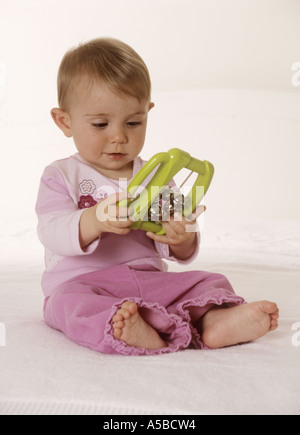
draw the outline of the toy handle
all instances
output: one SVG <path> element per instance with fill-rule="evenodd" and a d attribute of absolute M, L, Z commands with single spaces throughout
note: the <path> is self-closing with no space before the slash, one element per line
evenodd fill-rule
<path fill-rule="evenodd" d="M 169 154 L 165 152 L 162 152 L 155 155 L 142 167 L 128 186 L 127 190 L 133 198 L 135 193 L 149 175 L 160 165 L 168 162 L 169 158 Z M 147 221 L 145 230 L 156 233 L 160 232 L 164 233 L 161 223 L 156 223 Z M 139 199 L 139 204 L 147 204 L 147 199 L 149 194 L 149 188 L 147 191 L 147 185 L 143 190 Z M 120 201 L 118 205 L 124 207 L 129 207 L 130 203 L 136 200 L 134 197 L 133 201 L 127 200 Z M 138 229 L 141 225 L 145 226 L 145 222 L 141 224 L 141 222 L 133 222 L 132 227 Z M 139 213 L 141 210 L 139 207 Z M 143 200 L 144 197 L 146 200 Z"/>
<path fill-rule="evenodd" d="M 187 217 L 191 216 L 204 197 L 209 187 L 214 174 L 214 166 L 210 162 L 205 160 L 203 161 L 194 158 L 190 158 L 190 161 L 184 165 L 185 168 L 199 174 L 189 192 L 185 197 L 185 203 L 189 205 L 184 207 L 184 216 Z M 164 235 L 165 233 L 163 228 L 162 223 L 152 224 L 152 228 L 148 230 L 154 232 L 159 235 Z M 147 227 L 149 224 L 147 222 Z"/>
<path fill-rule="evenodd" d="M 131 195 L 133 195 L 143 182 L 159 164 L 163 163 L 167 161 L 168 155 L 166 152 L 162 152 L 155 155 L 148 161 L 146 165 L 143 166 L 138 173 L 134 178 L 134 179 L 129 185 L 127 189 Z"/>
<path fill-rule="evenodd" d="M 184 212 L 185 216 L 189 216 L 193 213 L 205 195 L 210 185 L 214 172 L 214 166 L 208 161 L 201 161 L 194 158 L 187 166 L 187 168 L 199 174 L 192 187 L 188 194 L 186 196 L 187 202 L 189 206 L 185 208 Z"/>
<path fill-rule="evenodd" d="M 206 169 L 205 161 L 202 161 L 194 158 L 190 160 L 190 161 L 186 166 L 186 168 L 194 172 L 201 173 L 205 173 Z"/>
<path fill-rule="evenodd" d="M 177 172 L 183 168 L 186 168 L 191 171 L 198 174 L 197 179 L 186 197 L 188 206 L 184 207 L 184 216 L 187 217 L 191 215 L 203 198 L 210 184 L 214 171 L 213 165 L 207 161 L 202 161 L 191 157 L 189 153 L 175 148 L 166 152 L 158 153 L 151 158 L 140 170 L 131 182 L 127 188 L 128 192 L 133 197 L 137 190 L 143 183 L 148 176 L 157 168 L 152 180 L 154 186 L 158 188 L 157 194 L 162 186 L 167 185 Z M 149 198 L 153 197 L 149 194 L 152 183 L 148 183 L 142 192 L 133 201 L 125 200 L 119 203 L 120 206 L 128 206 L 132 201 L 135 205 L 135 213 L 144 216 L 149 206 Z M 134 229 L 140 228 L 146 231 L 150 231 L 160 235 L 166 234 L 160 222 L 156 223 L 148 221 L 137 220 L 130 226 Z"/>

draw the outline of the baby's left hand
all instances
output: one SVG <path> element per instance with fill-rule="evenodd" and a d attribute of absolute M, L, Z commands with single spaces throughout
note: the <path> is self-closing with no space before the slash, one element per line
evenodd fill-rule
<path fill-rule="evenodd" d="M 195 211 L 192 216 L 192 219 L 188 219 L 183 216 L 179 213 L 176 213 L 173 218 L 171 216 L 170 221 L 162 222 L 162 225 L 166 233 L 165 235 L 158 235 L 151 232 L 147 232 L 146 235 L 153 240 L 161 243 L 170 245 L 174 246 L 186 244 L 195 240 L 195 234 L 196 232 L 195 227 L 197 218 L 204 212 L 206 208 L 204 205 L 199 205 Z"/>

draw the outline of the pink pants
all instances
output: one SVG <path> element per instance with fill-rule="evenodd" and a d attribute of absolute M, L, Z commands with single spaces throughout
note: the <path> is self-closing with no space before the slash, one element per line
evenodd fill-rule
<path fill-rule="evenodd" d="M 188 348 L 202 349 L 206 347 L 201 340 L 201 332 L 197 326 L 197 319 L 191 323 L 190 308 L 193 307 L 193 317 L 200 319 L 212 306 L 226 304 L 230 307 L 244 303 L 243 299 L 235 294 L 227 278 L 220 274 L 201 271 L 173 272 L 163 272 L 148 266 L 129 267 L 125 264 L 78 276 L 60 286 L 45 300 L 44 309 L 44 318 L 48 325 L 63 332 L 73 341 L 99 352 L 109 354 L 138 355 L 149 355 L 166 353 Z M 166 343 L 166 347 L 156 350 L 132 347 L 113 336 L 112 317 L 126 300 L 134 301 L 142 310 L 144 319 L 157 331 Z"/>

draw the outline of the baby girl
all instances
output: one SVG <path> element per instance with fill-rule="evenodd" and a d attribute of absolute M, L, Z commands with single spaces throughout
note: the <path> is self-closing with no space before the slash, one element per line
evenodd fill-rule
<path fill-rule="evenodd" d="M 229 281 L 221 274 L 200 271 L 168 272 L 165 259 L 184 264 L 191 263 L 198 255 L 200 233 L 190 230 L 205 207 L 199 206 L 190 218 L 174 219 L 163 222 L 164 236 L 130 228 L 132 222 L 130 208 L 117 206 L 118 202 L 128 198 L 126 187 L 145 162 L 139 157 L 145 142 L 148 113 L 155 105 L 151 101 L 151 84 L 148 70 L 142 59 L 131 47 L 115 39 L 99 38 L 69 50 L 63 58 L 58 73 L 58 108 L 52 109 L 51 114 L 55 123 L 68 138 L 73 138 L 77 151 L 74 155 L 54 162 L 45 168 L 40 185 L 36 207 L 38 218 L 38 235 L 45 248 L 46 269 L 42 278 L 42 286 L 45 297 L 44 310 L 45 322 L 51 327 L 61 331 L 76 343 L 106 354 L 148 355 L 165 353 L 187 348 L 202 349 L 225 347 L 254 340 L 277 328 L 278 310 L 276 303 L 265 301 L 246 303 L 242 297 L 236 295 Z"/>

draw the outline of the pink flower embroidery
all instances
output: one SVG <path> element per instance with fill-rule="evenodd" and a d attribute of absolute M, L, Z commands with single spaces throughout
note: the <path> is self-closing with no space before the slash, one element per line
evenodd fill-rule
<path fill-rule="evenodd" d="M 98 200 L 102 200 L 108 197 L 108 196 L 107 192 L 106 192 L 100 188 L 100 189 L 98 188 L 96 192 L 96 197 Z"/>
<path fill-rule="evenodd" d="M 79 209 L 89 208 L 90 207 L 96 204 L 98 204 L 97 203 L 91 195 L 81 195 L 78 204 Z"/>
<path fill-rule="evenodd" d="M 80 191 L 81 193 L 86 194 L 92 194 L 96 188 L 96 187 L 93 181 L 91 180 L 86 180 L 84 179 L 79 185 Z"/>

